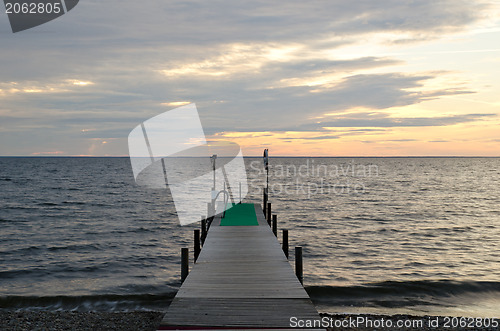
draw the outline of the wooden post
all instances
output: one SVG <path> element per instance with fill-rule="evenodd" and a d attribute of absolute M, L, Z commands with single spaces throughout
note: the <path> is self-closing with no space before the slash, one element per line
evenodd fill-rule
<path fill-rule="evenodd" d="M 269 201 L 267 204 L 267 221 L 269 225 L 270 227 L 271 225 L 271 204 Z"/>
<path fill-rule="evenodd" d="M 284 229 L 283 232 L 283 251 L 287 259 L 289 258 L 289 253 L 288 236 L 288 230 Z"/>
<path fill-rule="evenodd" d="M 275 236 L 277 237 L 277 216 L 278 215 L 274 214 L 272 216 L 272 230 Z"/>
<path fill-rule="evenodd" d="M 195 229 L 194 232 L 194 261 L 196 262 L 199 255 L 201 251 L 200 242 L 200 231 L 199 229 Z"/>
<path fill-rule="evenodd" d="M 299 247 L 295 247 L 295 263 L 296 275 L 301 284 L 303 284 L 303 266 L 302 251 L 302 247 L 298 246 Z"/>
<path fill-rule="evenodd" d="M 201 226 L 201 243 L 203 247 L 207 234 L 207 221 L 202 215 Z"/>
<path fill-rule="evenodd" d="M 189 249 L 187 248 L 181 248 L 181 282 L 184 282 L 189 273 Z"/>
<path fill-rule="evenodd" d="M 265 217 L 267 214 L 266 215 L 267 202 L 267 190 L 268 189 L 264 188 L 263 193 L 263 210 Z"/>

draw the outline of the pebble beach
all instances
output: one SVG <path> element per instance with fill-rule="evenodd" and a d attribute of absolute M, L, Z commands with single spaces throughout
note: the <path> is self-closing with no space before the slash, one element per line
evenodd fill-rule
<path fill-rule="evenodd" d="M 9 330 L 57 331 L 68 330 L 100 330 L 104 331 L 111 330 L 156 330 L 164 314 L 163 312 L 105 312 L 77 312 L 59 311 L 55 312 L 47 311 L 2 311 L 0 314 L 0 330 L 6 331 Z"/>
<path fill-rule="evenodd" d="M 140 330 L 145 331 L 157 329 L 165 312 L 155 311 L 115 312 L 77 312 L 59 311 L 55 312 L 47 311 L 0 311 L 0 330 L 7 331 L 34 330 L 38 331 L 47 330 L 55 331 L 70 330 Z M 461 327 L 446 326 L 446 320 L 450 321 L 451 317 L 397 315 L 374 315 L 362 314 L 358 315 L 340 314 L 321 314 L 321 318 L 330 322 L 333 327 L 327 327 L 328 330 L 434 330 L 500 330 L 500 328 L 491 326 L 487 327 L 477 325 Z M 353 328 L 352 321 L 360 321 L 364 319 L 364 323 Z M 396 327 L 401 321 L 406 325 L 414 325 L 414 327 Z M 466 324 L 475 323 L 476 319 L 466 319 Z M 429 321 L 437 321 L 433 326 Z M 499 319 L 494 319 L 497 323 Z M 421 320 L 422 324 L 418 324 Z"/>

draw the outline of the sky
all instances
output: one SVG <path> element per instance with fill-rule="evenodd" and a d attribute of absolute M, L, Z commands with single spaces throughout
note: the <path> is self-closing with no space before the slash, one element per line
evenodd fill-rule
<path fill-rule="evenodd" d="M 6 13 L 0 13 L 0 155 L 55 156 L 128 156 L 127 136 L 132 129 L 149 118 L 188 103 L 196 103 L 207 139 L 231 141 L 239 144 L 246 156 L 260 155 L 265 147 L 275 156 L 500 156 L 500 1 L 467 0 L 253 1 L 218 0 L 210 1 L 166 1 L 82 0 L 72 11 L 44 25 L 12 34 Z"/>

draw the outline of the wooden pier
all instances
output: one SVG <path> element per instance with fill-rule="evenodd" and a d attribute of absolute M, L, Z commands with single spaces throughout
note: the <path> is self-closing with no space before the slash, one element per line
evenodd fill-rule
<path fill-rule="evenodd" d="M 316 320 L 320 318 L 308 295 L 294 273 L 277 239 L 265 218 L 259 204 L 241 204 L 234 207 L 234 211 L 240 206 L 245 213 L 244 222 L 237 214 L 226 215 L 225 220 L 217 216 L 213 221 L 198 259 L 173 300 L 162 321 L 158 330 L 227 328 L 238 329 L 260 329 L 264 328 L 281 329 L 290 329 L 290 317 Z M 255 211 L 255 217 L 251 212 Z"/>

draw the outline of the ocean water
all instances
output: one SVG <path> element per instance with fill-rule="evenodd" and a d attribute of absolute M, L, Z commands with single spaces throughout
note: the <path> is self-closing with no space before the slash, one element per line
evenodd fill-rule
<path fill-rule="evenodd" d="M 304 250 L 305 286 L 319 311 L 334 313 L 379 313 L 442 314 L 458 316 L 500 317 L 500 158 L 271 158 L 269 171 L 270 199 L 278 216 L 279 228 L 289 229 L 291 246 L 302 246 Z M 0 158 L 0 309 L 100 310 L 111 311 L 138 310 L 164 310 L 180 286 L 180 247 L 192 247 L 192 231 L 200 225 L 180 226 L 169 190 L 149 189 L 135 185 L 129 158 Z M 266 175 L 260 158 L 246 158 L 249 183 L 247 202 L 260 202 Z"/>

